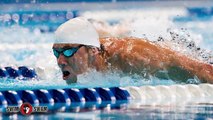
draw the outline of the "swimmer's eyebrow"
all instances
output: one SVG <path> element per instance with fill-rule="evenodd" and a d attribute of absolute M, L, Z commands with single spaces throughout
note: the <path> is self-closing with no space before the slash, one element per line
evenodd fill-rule
<path fill-rule="evenodd" d="M 66 49 L 75 47 L 79 47 L 77 46 L 64 45 L 63 47 L 54 47 L 51 49 Z"/>
<path fill-rule="evenodd" d="M 63 46 L 62 49 L 66 49 L 75 47 L 76 46 L 72 46 L 66 45 L 67 46 Z"/>

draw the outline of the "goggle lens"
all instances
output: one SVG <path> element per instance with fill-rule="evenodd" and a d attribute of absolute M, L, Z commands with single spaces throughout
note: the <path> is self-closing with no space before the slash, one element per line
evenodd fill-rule
<path fill-rule="evenodd" d="M 78 46 L 80 47 L 73 47 L 68 49 L 62 50 L 60 50 L 60 51 L 53 48 L 53 52 L 56 58 L 60 58 L 59 57 L 61 53 L 66 57 L 71 57 L 76 53 L 79 48 L 83 46 L 83 45 Z"/>
<path fill-rule="evenodd" d="M 70 56 L 74 55 L 74 53 L 78 50 L 75 48 L 71 48 L 73 49 L 68 49 L 64 51 L 63 50 L 63 55 L 67 57 L 72 57 Z"/>

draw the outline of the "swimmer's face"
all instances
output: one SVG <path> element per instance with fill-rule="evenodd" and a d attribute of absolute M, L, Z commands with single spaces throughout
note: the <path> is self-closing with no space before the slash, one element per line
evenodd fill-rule
<path fill-rule="evenodd" d="M 77 44 L 62 44 L 56 43 L 58 44 L 54 44 L 53 47 L 54 53 L 57 59 L 58 66 L 59 66 L 63 74 L 63 79 L 66 80 L 67 83 L 73 83 L 77 82 L 77 75 L 86 72 L 88 68 L 88 52 L 86 48 L 86 46 L 84 46 Z M 72 54 L 73 53 L 75 54 Z"/>

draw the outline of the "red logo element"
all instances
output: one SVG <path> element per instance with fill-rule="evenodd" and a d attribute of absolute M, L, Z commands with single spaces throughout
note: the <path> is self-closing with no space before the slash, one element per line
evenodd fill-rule
<path fill-rule="evenodd" d="M 32 105 L 29 103 L 23 103 L 20 107 L 20 112 L 24 115 L 30 115 L 32 113 L 33 109 Z"/>

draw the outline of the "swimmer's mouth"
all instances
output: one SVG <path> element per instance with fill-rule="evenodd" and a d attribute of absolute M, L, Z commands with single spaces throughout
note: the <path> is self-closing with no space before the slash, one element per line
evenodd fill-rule
<path fill-rule="evenodd" d="M 70 74 L 70 72 L 68 71 L 63 71 L 63 78 L 66 79 Z"/>

